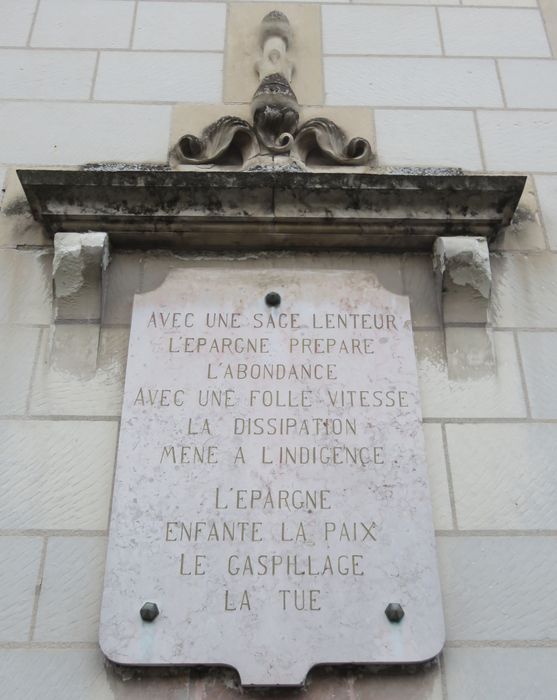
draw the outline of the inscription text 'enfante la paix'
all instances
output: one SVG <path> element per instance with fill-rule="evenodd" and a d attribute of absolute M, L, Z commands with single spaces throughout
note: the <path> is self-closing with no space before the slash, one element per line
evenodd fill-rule
<path fill-rule="evenodd" d="M 244 684 L 299 684 L 314 663 L 414 662 L 431 658 L 441 649 L 443 632 L 408 301 L 381 288 L 365 273 L 293 273 L 190 270 L 172 274 L 161 288 L 135 299 L 129 352 L 101 624 L 101 646 L 110 659 L 127 664 L 228 664 L 237 668 Z M 147 623 L 138 613 L 146 600 L 155 603 L 161 614 Z M 384 608 L 394 602 L 406 611 L 400 624 L 387 619 Z M 270 307 L 264 299 L 272 289 L 280 293 L 280 305 Z"/>

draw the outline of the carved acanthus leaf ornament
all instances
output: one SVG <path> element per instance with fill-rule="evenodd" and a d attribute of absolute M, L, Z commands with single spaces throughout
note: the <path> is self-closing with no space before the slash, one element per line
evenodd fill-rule
<path fill-rule="evenodd" d="M 260 28 L 262 55 L 255 65 L 259 75 L 260 83 L 252 99 L 251 108 L 253 124 L 239 117 L 225 116 L 205 128 L 200 137 L 188 134 L 182 137 L 174 148 L 174 156 L 180 164 L 237 164 L 249 168 L 250 161 L 258 156 L 287 155 L 299 164 L 367 165 L 373 157 L 371 146 L 366 139 L 358 137 L 349 140 L 343 130 L 331 120 L 323 117 L 313 118 L 299 125 L 300 106 L 290 84 L 294 66 L 287 56 L 289 46 L 292 41 L 292 31 L 287 16 L 277 11 L 272 11 L 263 20 Z"/>

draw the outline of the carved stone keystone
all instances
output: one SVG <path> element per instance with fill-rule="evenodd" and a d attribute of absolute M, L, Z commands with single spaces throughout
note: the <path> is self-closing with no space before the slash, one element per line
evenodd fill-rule
<path fill-rule="evenodd" d="M 107 233 L 95 232 L 82 233 L 64 232 L 57 232 L 54 238 L 53 284 L 54 290 L 54 321 L 100 321 L 102 312 L 103 290 L 103 279 L 109 260 L 109 242 Z"/>
<path fill-rule="evenodd" d="M 433 264 L 436 275 L 440 303 L 444 323 L 475 323 L 486 324 L 488 320 L 488 310 L 491 288 L 491 271 L 488 246 L 485 238 L 460 236 L 440 237 L 436 239 L 433 252 Z"/>
<path fill-rule="evenodd" d="M 200 137 L 188 134 L 180 138 L 171 155 L 178 164 L 210 164 L 232 165 L 240 163 L 244 169 L 259 168 L 263 165 L 272 166 L 274 155 L 288 155 L 293 167 L 303 170 L 308 164 L 367 165 L 373 156 L 369 141 L 359 137 L 349 139 L 341 128 L 331 120 L 323 117 L 311 119 L 299 126 L 299 104 L 290 84 L 295 67 L 287 56 L 292 39 L 292 30 L 288 19 L 282 12 L 272 11 L 263 18 L 260 28 L 260 45 L 262 56 L 254 63 L 260 82 L 251 102 L 252 125 L 246 120 L 233 116 L 224 116 L 204 129 Z"/>

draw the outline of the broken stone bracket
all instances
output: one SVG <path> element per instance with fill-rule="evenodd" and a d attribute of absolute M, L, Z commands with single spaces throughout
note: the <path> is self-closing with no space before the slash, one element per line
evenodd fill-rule
<path fill-rule="evenodd" d="M 438 237 L 434 243 L 433 262 L 441 311 L 444 324 L 477 324 L 486 325 L 488 321 L 488 311 L 491 288 L 491 271 L 488 246 L 486 239 L 482 237 L 452 236 L 454 237 Z"/>
<path fill-rule="evenodd" d="M 436 278 L 437 295 L 444 327 L 472 325 L 486 330 L 483 334 L 476 331 L 474 343 L 463 347 L 454 347 L 454 337 L 445 333 L 446 348 L 449 375 L 454 374 L 459 365 L 463 364 L 467 367 L 479 363 L 486 369 L 494 363 L 493 349 L 489 332 L 489 304 L 492 280 L 488 245 L 485 238 L 477 237 L 456 236 L 437 238 L 434 244 L 433 255 L 433 265 Z"/>
<path fill-rule="evenodd" d="M 76 233 L 72 232 L 57 232 L 54 237 L 53 283 L 54 313 L 54 322 L 101 322 L 104 298 L 105 274 L 109 261 L 109 241 L 107 233 L 99 232 Z"/>

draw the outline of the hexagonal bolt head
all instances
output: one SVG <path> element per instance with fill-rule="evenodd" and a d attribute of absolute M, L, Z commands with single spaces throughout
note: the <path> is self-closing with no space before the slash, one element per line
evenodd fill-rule
<path fill-rule="evenodd" d="M 405 615 L 404 611 L 402 607 L 399 603 L 390 603 L 385 610 L 385 614 L 390 622 L 400 622 Z"/>
<path fill-rule="evenodd" d="M 152 622 L 159 614 L 159 610 L 157 604 L 152 602 L 145 602 L 140 611 L 140 615 L 142 619 L 147 622 Z"/>
<path fill-rule="evenodd" d="M 279 306 L 281 302 L 281 296 L 276 292 L 269 292 L 265 297 L 265 301 L 267 305 L 272 307 Z"/>

